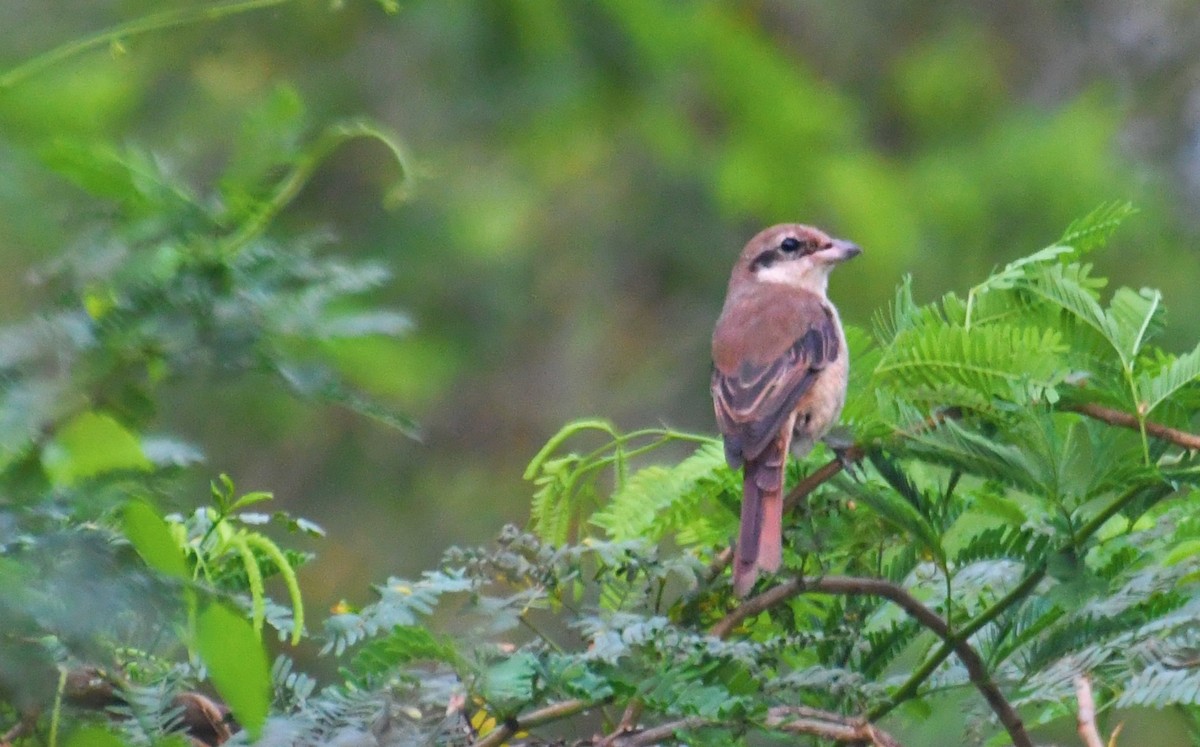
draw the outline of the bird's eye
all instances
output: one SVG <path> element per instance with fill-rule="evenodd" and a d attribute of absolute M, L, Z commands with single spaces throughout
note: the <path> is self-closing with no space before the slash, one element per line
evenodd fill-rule
<path fill-rule="evenodd" d="M 802 244 L 796 237 L 788 237 L 783 239 L 780 245 L 780 249 L 785 252 L 788 253 L 796 252 L 801 248 Z"/>

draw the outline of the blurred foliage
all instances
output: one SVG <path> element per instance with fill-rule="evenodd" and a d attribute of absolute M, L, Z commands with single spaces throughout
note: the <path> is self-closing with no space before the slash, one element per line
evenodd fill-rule
<path fill-rule="evenodd" d="M 320 169 L 278 220 L 282 236 L 318 229 L 335 232 L 354 256 L 387 260 L 398 276 L 371 296 L 410 309 L 422 332 L 394 342 L 374 337 L 319 342 L 353 384 L 424 421 L 425 445 L 406 444 L 356 420 L 299 408 L 259 381 L 168 383 L 166 420 L 241 481 L 271 485 L 288 505 L 334 529 L 337 566 L 317 596 L 333 602 L 345 581 L 399 566 L 414 572 L 437 558 L 445 539 L 480 541 L 524 511 L 518 465 L 564 420 L 599 412 L 630 428 L 652 418 L 707 431 L 707 340 L 734 252 L 758 227 L 781 219 L 808 221 L 866 247 L 867 258 L 833 284 L 845 317 L 861 323 L 907 271 L 918 299 L 963 286 L 1105 200 L 1132 199 L 1146 213 L 1098 268 L 1132 287 L 1160 287 L 1180 321 L 1200 317 L 1194 243 L 1200 168 L 1189 143 L 1198 123 L 1183 103 L 1195 87 L 1197 9 L 1184 1 L 1136 7 L 1100 0 L 1080 4 L 1008 3 L 632 2 L 405 2 L 394 15 L 370 1 L 278 0 L 261 9 L 139 33 L 102 33 L 150 17 L 203 13 L 205 2 L 73 3 L 73 13 L 44 14 L 23 3 L 0 7 L 0 26 L 22 31 L 0 36 L 0 68 L 12 70 L 63 44 L 99 36 L 107 41 L 42 68 L 0 91 L 0 250 L 14 268 L 39 262 L 104 231 L 112 205 L 67 188 L 51 170 L 74 152 L 139 153 L 189 186 L 216 185 L 226 166 L 263 167 L 297 128 L 246 125 L 245 112 L 292 106 L 276 92 L 291 85 L 316 123 L 365 112 L 403 135 L 412 152 L 411 200 L 389 215 L 374 196 L 395 180 L 395 169 L 372 145 L 352 145 Z M 48 292 L 17 271 L 0 279 L 0 313 L 25 314 Z M 232 212 L 245 200 L 229 174 L 221 198 Z M 1172 324 L 1168 346 L 1185 347 L 1196 329 Z M 260 445 L 247 451 L 235 433 Z"/>
<path fill-rule="evenodd" d="M 1112 0 L 1069 3 L 670 2 L 408 2 L 248 0 L 221 3 L 117 0 L 72 4 L 59 14 L 20 2 L 2 5 L 0 59 L 0 254 L 11 271 L 0 276 L 0 367 L 4 368 L 0 461 L 6 480 L 3 548 L 39 537 L 13 583 L 24 595 L 72 595 L 95 618 L 140 629 L 158 618 L 118 615 L 161 583 L 125 573 L 129 556 L 89 522 L 110 519 L 131 493 L 201 523 L 211 473 L 225 469 L 243 485 L 270 485 L 288 511 L 330 527 L 320 572 L 300 571 L 307 594 L 321 606 L 362 595 L 362 578 L 427 568 L 449 543 L 483 541 L 500 524 L 525 516 L 520 467 L 564 420 L 602 412 L 627 429 L 653 419 L 711 433 L 707 340 L 735 249 L 761 225 L 781 219 L 809 221 L 867 247 L 867 256 L 832 289 L 845 318 L 863 323 L 908 272 L 914 300 L 969 286 L 1102 201 L 1133 199 L 1143 210 L 1112 251 L 1094 255 L 1098 273 L 1131 288 L 1158 287 L 1174 315 L 1161 340 L 1168 351 L 1191 348 L 1200 312 L 1193 245 L 1200 211 L 1195 45 L 1200 9 L 1182 0 L 1135 7 Z M 1110 373 L 1126 382 L 1111 405 L 1172 381 L 1126 368 Z M 61 611 L 39 622 L 17 616 L 9 630 L 72 632 Z M 234 547 L 221 595 L 252 575 Z M 1023 348 L 1030 338 L 997 334 L 978 355 Z M 83 570 L 108 569 L 130 587 L 83 583 Z M 411 199 L 386 213 L 377 198 L 400 182 Z M 611 513 L 597 515 L 613 532 L 644 533 Z M 618 504 L 633 503 L 650 475 L 631 481 Z M 401 438 L 414 424 L 402 412 L 422 421 L 423 444 Z M 281 394 L 280 381 L 303 398 L 337 405 L 321 409 Z M 1055 391 L 1060 382 L 1044 377 L 1029 392 Z M 917 328 L 904 333 L 927 345 L 935 335 Z M 720 527 L 687 527 L 698 539 L 721 531 Z M 20 648 L 11 657 L 46 659 Z"/>

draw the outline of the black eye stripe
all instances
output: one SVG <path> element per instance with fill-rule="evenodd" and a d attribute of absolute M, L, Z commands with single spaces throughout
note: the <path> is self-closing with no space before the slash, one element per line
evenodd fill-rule
<path fill-rule="evenodd" d="M 778 257 L 775 249 L 769 249 L 758 254 L 751 263 L 752 268 L 763 268 L 770 267 Z"/>

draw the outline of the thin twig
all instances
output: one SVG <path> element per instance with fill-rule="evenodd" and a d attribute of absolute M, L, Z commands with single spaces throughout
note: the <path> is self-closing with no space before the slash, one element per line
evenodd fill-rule
<path fill-rule="evenodd" d="M 642 700 L 635 698 L 629 702 L 618 725 L 611 734 L 602 738 L 595 747 L 616 747 L 620 744 L 619 739 L 635 731 L 644 708 Z"/>
<path fill-rule="evenodd" d="M 1132 414 L 1093 403 L 1068 403 L 1061 406 L 1063 409 L 1079 413 L 1114 426 L 1140 431 L 1142 427 L 1137 418 Z M 1146 421 L 1144 425 L 1146 434 L 1191 450 L 1200 450 L 1200 435 L 1176 429 L 1154 422 Z"/>
<path fill-rule="evenodd" d="M 865 447 L 856 444 L 845 450 L 840 457 L 831 460 L 804 478 L 784 497 L 784 511 L 791 510 L 802 500 L 823 484 L 831 479 L 843 470 L 847 464 L 859 462 L 866 453 Z"/>
<path fill-rule="evenodd" d="M 1095 704 L 1090 680 L 1085 674 L 1076 677 L 1074 682 L 1078 704 L 1078 732 L 1083 742 L 1086 747 L 1105 747 L 1095 721 Z"/>
<path fill-rule="evenodd" d="M 0 90 L 11 87 L 55 64 L 85 51 L 121 43 L 135 36 L 153 31 L 182 26 L 188 24 L 214 20 L 230 15 L 283 4 L 289 0 L 238 0 L 227 3 L 194 7 L 173 8 L 137 18 L 70 42 L 38 55 L 0 75 Z"/>
<path fill-rule="evenodd" d="M 1016 747 L 1032 747 L 1032 743 L 1019 716 L 992 679 L 983 660 L 965 638 L 954 635 L 943 618 L 912 596 L 904 587 L 884 579 L 835 576 L 813 579 L 793 578 L 743 602 L 710 629 L 710 634 L 724 639 L 740 623 L 795 596 L 805 593 L 823 593 L 848 596 L 863 595 L 882 597 L 894 603 L 940 638 L 958 657 L 968 672 L 971 681 L 983 696 L 1006 730 Z"/>

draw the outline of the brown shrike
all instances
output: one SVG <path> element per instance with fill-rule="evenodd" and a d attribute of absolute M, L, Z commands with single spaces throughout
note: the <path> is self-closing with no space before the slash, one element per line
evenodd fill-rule
<path fill-rule="evenodd" d="M 789 447 L 803 457 L 837 420 L 844 402 L 848 373 L 846 344 L 837 311 L 826 297 L 828 276 L 835 266 L 862 253 L 859 246 L 832 238 L 814 228 L 796 223 L 770 227 L 749 240 L 733 268 L 722 312 L 715 327 L 712 346 L 714 367 L 711 385 L 718 425 L 723 435 L 726 459 L 732 468 L 744 467 L 744 494 L 733 568 L 733 584 L 736 595 L 744 596 L 754 584 L 759 570 L 778 571 L 781 561 L 784 468 Z"/>

